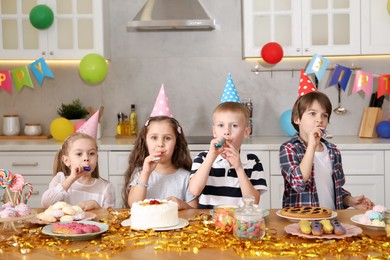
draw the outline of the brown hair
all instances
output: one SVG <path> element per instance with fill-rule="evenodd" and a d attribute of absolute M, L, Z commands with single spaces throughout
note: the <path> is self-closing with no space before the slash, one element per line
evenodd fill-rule
<path fill-rule="evenodd" d="M 304 113 L 310 106 L 314 101 L 318 101 L 318 102 L 325 110 L 328 114 L 329 115 L 328 120 L 328 122 L 330 122 L 330 118 L 332 111 L 332 105 L 327 95 L 323 93 L 319 92 L 311 92 L 309 93 L 304 95 L 297 99 L 292 109 L 292 111 L 291 122 L 296 131 L 299 132 L 299 125 L 298 125 L 294 123 L 295 119 L 301 119 Z"/>
<path fill-rule="evenodd" d="M 213 113 L 213 117 L 216 113 L 225 112 L 233 112 L 237 113 L 242 114 L 245 120 L 246 124 L 246 126 L 249 126 L 249 117 L 250 113 L 249 110 L 244 104 L 236 102 L 223 102 L 225 103 L 221 103 L 214 109 Z"/>
<path fill-rule="evenodd" d="M 72 146 L 74 142 L 80 139 L 88 139 L 93 140 L 96 146 L 96 150 L 98 150 L 96 140 L 87 134 L 75 132 L 68 137 L 66 138 L 61 147 L 57 152 L 55 156 L 53 168 L 53 175 L 55 175 L 59 172 L 63 172 L 65 176 L 69 176 L 71 172 L 71 169 L 67 166 L 65 164 L 62 159 L 63 155 L 68 155 L 69 150 L 71 146 Z M 99 172 L 98 161 L 94 170 L 91 175 L 94 178 L 99 178 Z"/>
<path fill-rule="evenodd" d="M 122 196 L 124 204 L 124 207 L 129 207 L 128 203 L 129 185 L 137 168 L 142 168 L 145 159 L 149 154 L 146 141 L 146 138 L 148 131 L 149 126 L 151 122 L 168 122 L 171 126 L 175 133 L 176 141 L 174 150 L 171 161 L 175 168 L 183 168 L 189 171 L 191 170 L 192 161 L 185 136 L 181 126 L 176 119 L 170 117 L 164 116 L 158 116 L 154 117 L 150 117 L 145 124 L 141 129 L 138 135 L 132 151 L 129 157 L 129 165 L 125 173 L 125 184 L 122 192 Z"/>

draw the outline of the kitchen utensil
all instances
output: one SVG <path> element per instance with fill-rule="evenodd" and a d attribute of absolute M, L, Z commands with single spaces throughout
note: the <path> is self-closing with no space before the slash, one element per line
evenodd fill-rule
<path fill-rule="evenodd" d="M 24 131 L 25 135 L 30 136 L 36 136 L 41 135 L 42 131 L 42 128 L 40 123 L 26 123 L 24 129 Z"/>
<path fill-rule="evenodd" d="M 348 109 L 341 107 L 341 87 L 338 83 L 338 107 L 334 109 L 334 112 L 339 115 L 342 115 L 346 113 Z"/>
<path fill-rule="evenodd" d="M 7 136 L 14 136 L 19 135 L 20 131 L 19 115 L 4 115 L 3 118 L 3 134 Z"/>

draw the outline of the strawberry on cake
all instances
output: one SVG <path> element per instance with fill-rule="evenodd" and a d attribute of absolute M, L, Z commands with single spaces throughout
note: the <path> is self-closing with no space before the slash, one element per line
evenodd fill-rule
<path fill-rule="evenodd" d="M 179 224 L 178 211 L 178 204 L 175 202 L 167 200 L 145 199 L 145 200 L 133 203 L 131 209 L 131 218 L 130 216 L 131 223 L 131 227 L 135 229 L 139 229 L 160 228 L 165 227 L 174 226 Z"/>

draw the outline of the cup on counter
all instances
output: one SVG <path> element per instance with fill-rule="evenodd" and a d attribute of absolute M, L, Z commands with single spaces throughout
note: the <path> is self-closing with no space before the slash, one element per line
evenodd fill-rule
<path fill-rule="evenodd" d="M 3 118 L 3 134 L 7 136 L 15 136 L 20 134 L 20 127 L 19 116 L 17 115 L 4 115 Z"/>
<path fill-rule="evenodd" d="M 42 134 L 42 128 L 40 123 L 26 123 L 24 129 L 24 134 L 28 136 L 38 136 Z"/>

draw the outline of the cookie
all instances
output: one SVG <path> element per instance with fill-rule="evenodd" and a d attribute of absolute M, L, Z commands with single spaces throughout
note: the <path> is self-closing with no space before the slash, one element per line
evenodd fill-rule
<path fill-rule="evenodd" d="M 334 229 L 330 221 L 331 220 L 325 219 L 321 220 L 320 221 L 320 222 L 322 226 L 324 234 L 332 234 Z"/>
<path fill-rule="evenodd" d="M 292 206 L 294 207 L 288 207 L 282 208 L 281 212 L 280 213 L 282 216 L 298 218 L 303 218 L 301 219 L 308 218 L 324 218 L 331 217 L 333 211 L 329 209 L 324 207 L 320 207 L 306 206 L 298 207 Z"/>
<path fill-rule="evenodd" d="M 309 221 L 305 220 L 300 220 L 299 225 L 300 231 L 305 234 L 310 235 L 312 231 L 311 225 Z"/>
<path fill-rule="evenodd" d="M 331 220 L 331 223 L 334 229 L 334 234 L 339 235 L 344 235 L 346 233 L 346 229 L 335 219 Z"/>
<path fill-rule="evenodd" d="M 316 236 L 322 236 L 323 234 L 323 229 L 321 223 L 317 220 L 315 220 L 311 222 L 311 224 L 312 234 Z"/>

